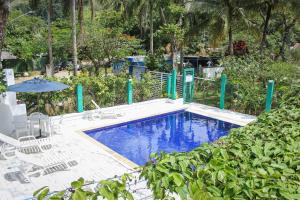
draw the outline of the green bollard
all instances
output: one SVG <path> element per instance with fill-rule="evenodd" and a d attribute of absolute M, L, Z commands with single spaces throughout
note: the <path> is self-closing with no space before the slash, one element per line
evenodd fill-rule
<path fill-rule="evenodd" d="M 129 79 L 127 83 L 127 98 L 128 104 L 132 104 L 133 102 L 133 92 L 132 79 Z"/>
<path fill-rule="evenodd" d="M 225 107 L 225 96 L 226 90 L 227 76 L 224 74 L 222 74 L 221 79 L 221 89 L 220 94 L 221 92 L 220 97 L 220 109 L 224 109 Z"/>
<path fill-rule="evenodd" d="M 272 105 L 272 101 L 274 89 L 274 82 L 273 80 L 269 80 L 268 82 L 267 89 L 266 104 L 265 112 L 266 110 L 266 112 L 270 112 L 271 110 Z"/>
<path fill-rule="evenodd" d="M 168 75 L 167 82 L 167 97 L 170 98 L 171 98 L 171 83 L 172 79 L 171 75 Z"/>
<path fill-rule="evenodd" d="M 177 76 L 176 69 L 173 69 L 172 71 L 171 86 L 171 98 L 172 100 L 176 100 L 177 95 L 176 92 L 176 80 Z"/>
<path fill-rule="evenodd" d="M 78 84 L 76 88 L 76 92 L 77 106 L 77 110 L 79 113 L 84 111 L 83 96 L 83 88 L 81 84 Z"/>

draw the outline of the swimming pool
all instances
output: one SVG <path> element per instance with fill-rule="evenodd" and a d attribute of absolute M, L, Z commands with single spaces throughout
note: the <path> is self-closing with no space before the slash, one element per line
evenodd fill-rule
<path fill-rule="evenodd" d="M 240 127 L 234 124 L 199 115 L 194 113 L 183 111 L 179 111 L 177 112 L 169 113 L 162 115 L 142 119 L 129 122 L 106 127 L 87 131 L 85 133 L 96 140 L 118 153 L 137 164 L 142 165 L 146 163 L 151 153 L 163 151 L 168 153 L 173 152 L 186 152 L 191 150 L 206 142 L 213 142 L 222 136 L 227 135 L 230 129 Z"/>

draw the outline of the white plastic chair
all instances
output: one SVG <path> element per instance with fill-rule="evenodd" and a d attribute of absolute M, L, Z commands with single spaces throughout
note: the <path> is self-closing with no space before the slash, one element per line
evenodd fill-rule
<path fill-rule="evenodd" d="M 24 175 L 28 180 L 30 176 L 36 175 L 38 173 L 41 175 L 47 175 L 56 172 L 69 170 L 71 166 L 72 167 L 76 166 L 79 163 L 74 159 L 70 156 L 72 155 L 61 152 L 59 152 L 49 151 L 42 154 L 23 154 L 19 152 L 16 153 L 17 158 L 27 163 L 30 163 L 36 166 L 35 168 L 31 168 L 27 169 L 26 170 L 25 165 L 19 166 L 20 170 L 24 173 Z"/>
<path fill-rule="evenodd" d="M 99 105 L 93 100 L 90 101 L 93 103 L 96 108 L 96 115 L 100 117 L 101 118 L 116 118 L 120 116 L 123 116 L 123 114 L 118 112 L 118 113 L 114 111 L 116 110 L 108 111 L 103 111 L 103 109 L 101 109 Z"/>
<path fill-rule="evenodd" d="M 50 119 L 50 128 L 51 136 L 56 135 L 54 134 L 58 134 L 61 135 L 62 133 L 62 128 L 63 118 L 64 120 L 63 115 L 62 117 L 61 115 L 59 120 L 56 120 Z"/>
<path fill-rule="evenodd" d="M 18 138 L 18 140 L 4 134 L 0 133 L 0 139 L 3 143 L 0 147 L 0 152 L 2 156 L 6 159 L 11 159 L 9 158 L 15 157 L 17 151 L 18 152 L 25 154 L 32 154 L 41 153 L 45 150 L 51 149 L 53 145 L 51 139 L 47 138 L 37 139 L 33 136 L 26 136 Z"/>
<path fill-rule="evenodd" d="M 50 125 L 50 121 L 48 116 L 38 112 L 33 112 L 29 117 L 30 129 L 30 133 L 31 135 L 35 135 L 36 131 L 34 130 L 37 130 L 39 134 L 46 133 L 50 135 L 51 134 Z"/>

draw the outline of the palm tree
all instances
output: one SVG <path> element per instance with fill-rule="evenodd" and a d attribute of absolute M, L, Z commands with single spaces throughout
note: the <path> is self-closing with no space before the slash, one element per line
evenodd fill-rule
<path fill-rule="evenodd" d="M 2 69 L 2 61 L 1 57 L 2 49 L 4 41 L 4 33 L 6 24 L 8 19 L 10 3 L 10 0 L 0 0 L 0 69 Z"/>
<path fill-rule="evenodd" d="M 197 8 L 202 10 L 202 12 L 207 14 L 208 16 L 207 20 L 208 20 L 210 25 L 210 29 L 212 36 L 213 42 L 216 44 L 222 40 L 223 40 L 225 35 L 227 35 L 228 41 L 228 51 L 230 55 L 233 55 L 233 28 L 234 18 L 239 10 L 238 5 L 236 0 L 196 0 L 195 3 L 199 5 L 195 5 Z"/>
<path fill-rule="evenodd" d="M 52 0 L 48 0 L 48 6 L 47 17 L 48 35 L 48 65 L 46 67 L 46 75 L 49 77 L 53 76 L 54 72 L 53 58 L 52 43 L 52 31 L 51 27 L 52 9 Z"/>
<path fill-rule="evenodd" d="M 141 35 L 143 35 L 145 29 L 149 28 L 149 35 L 150 41 L 149 45 L 150 53 L 153 54 L 154 50 L 154 25 L 153 27 L 154 19 L 154 11 L 157 10 L 159 4 L 161 0 L 126 0 L 128 1 L 120 0 L 102 0 L 101 2 L 107 4 L 105 5 L 111 6 L 118 10 L 122 10 L 124 13 L 124 18 L 128 18 L 136 16 L 138 17 L 141 31 Z"/>
<path fill-rule="evenodd" d="M 83 20 L 84 22 L 83 15 L 83 10 L 84 12 L 83 8 L 84 4 L 83 6 L 83 0 L 78 0 L 78 14 L 79 30 L 79 43 L 80 43 L 82 39 L 83 29 Z"/>
<path fill-rule="evenodd" d="M 76 33 L 76 0 L 72 0 L 71 10 L 72 20 L 72 39 L 73 55 L 73 60 L 74 72 L 74 76 L 78 75 L 77 74 L 77 50 Z"/>

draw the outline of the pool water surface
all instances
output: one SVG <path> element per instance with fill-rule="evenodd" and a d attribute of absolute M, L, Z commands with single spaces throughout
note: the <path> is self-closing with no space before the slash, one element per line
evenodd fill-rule
<path fill-rule="evenodd" d="M 93 130 L 85 131 L 86 134 L 120 154 L 130 160 L 139 165 L 144 165 L 149 159 L 150 154 L 163 151 L 168 153 L 173 152 L 189 152 L 203 143 L 207 142 L 209 143 L 215 141 L 222 136 L 227 135 L 230 129 L 239 127 L 238 125 L 199 115 L 194 113 L 183 111 L 178 112 L 175 112 L 129 122 Z"/>

